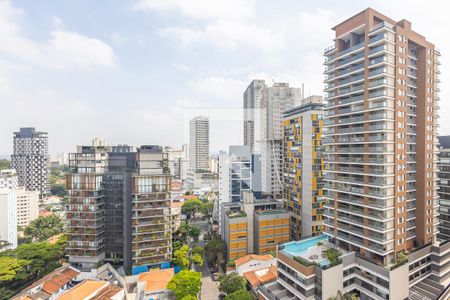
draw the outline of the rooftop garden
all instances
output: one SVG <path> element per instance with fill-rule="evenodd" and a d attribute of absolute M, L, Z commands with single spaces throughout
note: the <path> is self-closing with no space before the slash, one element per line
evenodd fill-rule
<path fill-rule="evenodd" d="M 248 215 L 243 211 L 230 211 L 232 210 L 226 212 L 226 213 L 229 218 L 245 217 Z"/>
<path fill-rule="evenodd" d="M 408 262 L 408 257 L 405 253 L 401 252 L 400 252 L 398 253 L 397 254 L 397 259 L 395 263 L 395 264 L 390 267 L 390 270 L 393 270 L 403 265 Z"/>

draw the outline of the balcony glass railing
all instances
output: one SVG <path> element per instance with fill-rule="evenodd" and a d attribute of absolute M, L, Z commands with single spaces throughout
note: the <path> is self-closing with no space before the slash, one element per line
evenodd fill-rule
<path fill-rule="evenodd" d="M 341 56 L 343 55 L 351 52 L 364 47 L 364 42 L 365 41 L 361 42 L 360 43 L 346 49 L 340 51 L 339 54 Z"/>

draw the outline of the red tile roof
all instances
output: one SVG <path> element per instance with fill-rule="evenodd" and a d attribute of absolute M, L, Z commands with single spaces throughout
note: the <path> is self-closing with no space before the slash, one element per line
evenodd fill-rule
<path fill-rule="evenodd" d="M 261 255 L 249 254 L 248 255 L 241 257 L 235 260 L 235 265 L 238 266 L 239 266 L 252 260 L 261 260 L 265 261 L 273 259 L 273 256 L 268 254 Z"/>

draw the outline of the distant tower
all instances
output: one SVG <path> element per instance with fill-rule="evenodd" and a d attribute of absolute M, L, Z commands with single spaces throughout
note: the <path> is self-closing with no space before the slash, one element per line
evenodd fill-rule
<path fill-rule="evenodd" d="M 48 136 L 47 132 L 39 132 L 34 129 L 36 128 L 20 128 L 20 131 L 14 133 L 14 146 L 13 155 L 11 156 L 12 166 L 16 171 L 18 176 L 19 185 L 24 186 L 26 190 L 33 191 L 38 191 L 41 199 L 47 196 L 50 192 L 49 183 L 49 173 Z"/>
<path fill-rule="evenodd" d="M 189 161 L 189 169 L 194 171 L 199 169 L 208 170 L 209 150 L 209 121 L 208 117 L 204 116 L 199 116 L 190 120 L 190 138 Z"/>

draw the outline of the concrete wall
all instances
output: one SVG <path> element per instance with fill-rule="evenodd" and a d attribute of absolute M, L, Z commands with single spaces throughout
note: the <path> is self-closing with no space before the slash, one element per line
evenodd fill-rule
<path fill-rule="evenodd" d="M 322 299 L 327 299 L 333 297 L 337 295 L 340 290 L 343 295 L 344 290 L 343 287 L 343 264 L 340 264 L 322 271 Z M 391 299 L 397 299 L 396 297 Z"/>
<path fill-rule="evenodd" d="M 408 298 L 409 292 L 409 269 L 408 264 L 405 264 L 389 272 L 389 299 L 404 299 Z"/>

